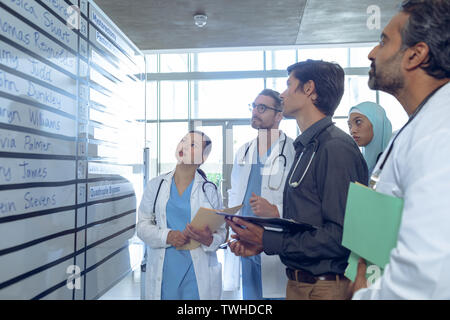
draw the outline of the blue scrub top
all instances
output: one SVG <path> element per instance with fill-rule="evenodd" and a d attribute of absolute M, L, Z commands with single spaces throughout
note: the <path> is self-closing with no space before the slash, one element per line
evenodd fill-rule
<path fill-rule="evenodd" d="M 243 300 L 258 300 L 263 299 L 262 292 L 261 267 L 261 258 L 259 253 L 258 255 L 250 257 L 241 257 L 242 271 Z M 247 189 L 245 194 L 243 203 L 244 205 L 241 211 L 243 216 L 255 216 L 250 206 L 249 201 L 252 196 L 252 192 L 261 197 L 262 181 L 262 175 L 261 173 L 265 162 L 271 151 L 270 147 L 265 155 L 260 159 L 258 150 L 257 153 L 257 163 L 251 165 L 251 169 L 248 181 Z"/>
<path fill-rule="evenodd" d="M 172 246 L 166 249 L 163 270 L 163 274 L 161 292 L 161 300 L 199 300 L 198 288 L 191 255 L 189 250 L 178 250 Z M 167 203 L 166 207 L 167 227 L 173 230 L 183 231 L 188 223 L 191 221 L 191 212 L 190 199 L 192 190 L 193 180 L 180 197 L 174 180 L 172 180 L 170 193 L 170 197 Z"/>

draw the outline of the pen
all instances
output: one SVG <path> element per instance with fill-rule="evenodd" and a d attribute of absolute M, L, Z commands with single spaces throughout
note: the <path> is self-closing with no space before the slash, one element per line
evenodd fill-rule
<path fill-rule="evenodd" d="M 231 241 L 224 243 L 219 246 L 220 249 L 226 249 L 228 245 L 234 242 L 238 241 L 238 239 L 232 239 Z"/>

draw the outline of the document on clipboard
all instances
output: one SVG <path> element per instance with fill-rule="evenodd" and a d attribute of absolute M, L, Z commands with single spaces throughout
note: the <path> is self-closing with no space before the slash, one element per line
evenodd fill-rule
<path fill-rule="evenodd" d="M 347 264 L 349 264 L 345 273 L 346 277 L 353 281 L 356 276 L 357 265 L 359 257 L 364 258 L 368 264 L 375 264 L 383 271 L 389 260 L 391 250 L 396 247 L 398 235 L 403 209 L 403 199 L 398 198 L 380 193 L 360 184 L 351 183 L 349 188 L 344 223 L 342 245 L 352 251 Z"/>
<path fill-rule="evenodd" d="M 244 216 L 236 216 L 240 219 L 242 219 L 251 223 L 259 225 L 269 230 L 280 231 L 294 232 L 313 231 L 317 229 L 315 226 L 305 223 L 295 221 L 291 219 L 278 218 L 266 217 Z M 223 216 L 228 219 L 231 219 L 234 215 L 227 214 L 226 212 L 216 212 L 218 215 Z"/>
<path fill-rule="evenodd" d="M 217 210 L 215 209 L 200 207 L 190 224 L 196 228 L 203 228 L 207 225 L 211 231 L 211 232 L 215 232 L 221 225 L 225 223 L 225 220 L 223 216 L 218 216 L 216 213 Z M 191 250 L 196 248 L 202 245 L 197 241 L 190 238 L 190 241 L 184 245 L 175 249 L 179 250 Z M 230 208 L 220 209 L 221 211 L 225 212 L 231 216 L 237 213 L 242 207 L 241 205 Z"/>

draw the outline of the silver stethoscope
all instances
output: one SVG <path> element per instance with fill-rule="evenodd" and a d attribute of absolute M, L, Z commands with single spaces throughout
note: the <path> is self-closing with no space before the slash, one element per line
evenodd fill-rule
<path fill-rule="evenodd" d="M 281 186 L 282 180 L 282 178 L 277 186 L 273 186 L 271 185 L 273 173 L 273 169 L 277 160 L 282 159 L 283 161 L 283 174 L 286 169 L 287 161 L 286 155 L 285 157 L 284 152 L 284 151 L 287 139 L 287 137 L 285 133 L 283 131 L 284 139 L 281 151 L 272 161 L 270 171 L 269 173 L 268 184 L 269 189 L 274 190 L 279 190 Z M 249 150 L 253 142 L 253 141 L 249 143 L 241 160 L 239 163 L 240 166 L 244 166 L 246 162 L 246 158 Z M 281 177 L 284 175 L 280 175 Z"/>
<path fill-rule="evenodd" d="M 307 147 L 304 148 L 301 153 L 289 178 L 288 182 L 290 187 L 295 188 L 296 188 L 300 185 L 304 178 L 312 162 L 318 148 L 319 143 L 317 139 L 314 139 L 312 143 L 313 145 L 313 152 L 303 173 L 299 179 L 300 180 L 292 182 L 292 179 L 302 158 Z"/>
<path fill-rule="evenodd" d="M 292 171 L 288 180 L 288 182 L 289 186 L 293 188 L 297 188 L 301 183 L 306 175 L 311 164 L 317 151 L 319 146 L 319 142 L 317 138 L 314 138 L 313 141 L 307 144 L 302 151 Z M 297 181 L 292 181 L 293 177 L 295 174 L 297 170 L 297 168 L 304 154 L 307 149 L 311 150 L 311 148 L 307 148 L 312 144 L 312 148 L 313 151 L 305 169 L 303 173 Z M 330 123 L 323 128 L 315 135 L 316 137 L 322 132 L 334 123 Z"/>

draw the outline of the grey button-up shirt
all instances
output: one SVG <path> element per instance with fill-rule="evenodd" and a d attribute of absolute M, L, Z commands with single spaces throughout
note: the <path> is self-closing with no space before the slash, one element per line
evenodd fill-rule
<path fill-rule="evenodd" d="M 368 178 L 368 171 L 366 163 L 358 147 L 351 137 L 335 126 L 332 122 L 331 117 L 325 117 L 311 126 L 295 140 L 294 144 L 296 155 L 286 181 L 283 198 L 283 217 L 317 226 L 317 230 L 310 232 L 285 233 L 270 231 L 265 231 L 263 237 L 264 253 L 271 255 L 278 254 L 285 265 L 290 268 L 308 271 L 315 275 L 327 273 L 344 273 L 347 263 L 349 251 L 341 245 L 345 210 L 349 183 L 356 181 L 366 185 Z M 307 171 L 299 186 L 295 188 L 290 186 L 290 182 L 299 182 L 308 165 L 315 150 L 314 156 Z M 296 163 L 301 158 L 295 171 Z"/>

